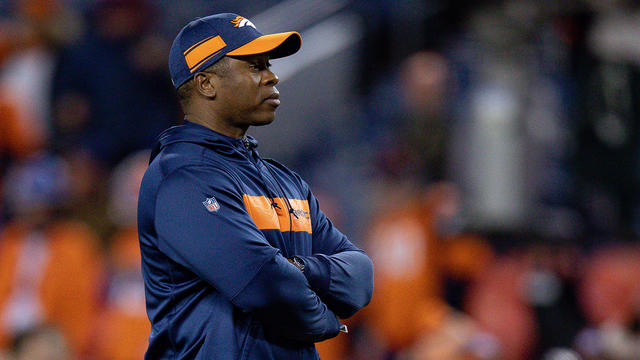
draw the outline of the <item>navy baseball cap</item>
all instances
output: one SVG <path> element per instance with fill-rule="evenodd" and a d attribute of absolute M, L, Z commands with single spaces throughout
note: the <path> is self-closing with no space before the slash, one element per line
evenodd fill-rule
<path fill-rule="evenodd" d="M 252 22 L 240 15 L 229 13 L 221 13 L 193 20 L 180 30 L 174 41 L 169 54 L 169 68 L 173 84 L 176 89 L 189 80 L 199 71 L 205 69 L 226 55 L 238 56 L 268 53 L 272 59 L 283 57 L 293 54 L 300 49 L 302 40 L 300 35 L 296 31 L 264 35 L 258 31 Z"/>

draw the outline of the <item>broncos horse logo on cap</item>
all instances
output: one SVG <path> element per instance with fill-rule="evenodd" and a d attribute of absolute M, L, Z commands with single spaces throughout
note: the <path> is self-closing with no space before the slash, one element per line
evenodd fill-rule
<path fill-rule="evenodd" d="M 256 28 L 254 24 L 252 22 L 245 18 L 241 16 L 237 16 L 237 17 L 230 21 L 234 24 L 234 27 L 239 27 L 250 26 L 254 28 L 255 29 Z"/>

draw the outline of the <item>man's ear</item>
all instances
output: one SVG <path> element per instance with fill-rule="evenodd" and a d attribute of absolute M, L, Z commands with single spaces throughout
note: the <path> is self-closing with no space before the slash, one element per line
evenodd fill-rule
<path fill-rule="evenodd" d="M 212 78 L 216 74 L 212 74 L 201 72 L 195 74 L 194 78 L 195 86 L 196 91 L 203 96 L 209 98 L 213 99 L 216 95 L 216 90 L 215 85 Z"/>

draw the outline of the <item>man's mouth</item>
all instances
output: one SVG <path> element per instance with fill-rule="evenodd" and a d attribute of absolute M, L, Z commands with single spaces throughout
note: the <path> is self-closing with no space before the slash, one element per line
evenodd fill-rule
<path fill-rule="evenodd" d="M 279 95 L 280 94 L 276 92 L 265 98 L 264 102 L 271 105 L 276 107 L 280 105 Z"/>

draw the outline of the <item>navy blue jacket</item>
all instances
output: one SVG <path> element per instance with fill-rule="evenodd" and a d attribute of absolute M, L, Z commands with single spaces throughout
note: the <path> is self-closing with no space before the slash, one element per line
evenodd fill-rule
<path fill-rule="evenodd" d="M 143 179 L 139 196 L 138 223 L 148 315 L 152 324 L 146 359 L 319 359 L 313 343 L 337 336 L 339 332 L 339 318 L 349 317 L 370 302 L 373 289 L 372 263 L 368 256 L 337 230 L 321 210 L 308 185 L 296 174 L 276 162 L 260 158 L 256 150 L 257 142 L 250 136 L 240 139 L 230 138 L 199 125 L 188 122 L 184 125 L 170 128 L 161 134 L 151 156 L 151 163 Z M 286 259 L 298 256 L 306 266 L 303 273 Z"/>

